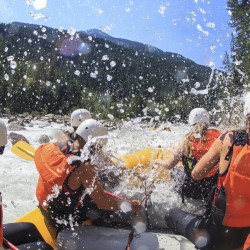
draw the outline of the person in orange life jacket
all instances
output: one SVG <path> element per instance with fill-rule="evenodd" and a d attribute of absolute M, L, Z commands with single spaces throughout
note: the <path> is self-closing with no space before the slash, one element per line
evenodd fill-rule
<path fill-rule="evenodd" d="M 93 119 L 88 119 L 80 124 L 76 131 L 76 138 L 73 142 L 60 150 L 56 143 L 50 143 L 40 146 L 35 153 L 35 163 L 40 175 L 37 186 L 36 193 L 40 209 L 45 218 L 46 222 L 55 227 L 58 233 L 62 228 L 69 227 L 73 227 L 78 225 L 87 219 L 98 220 L 102 210 L 111 211 L 121 211 L 121 206 L 124 202 L 109 196 L 105 193 L 103 188 L 99 181 L 98 175 L 96 170 L 98 161 L 98 154 L 107 141 L 107 138 L 99 138 L 107 135 L 107 130 L 101 123 Z M 128 204 L 132 209 L 132 211 L 139 211 L 141 208 L 140 202 L 136 200 L 131 200 Z"/>
<path fill-rule="evenodd" d="M 177 208 L 169 210 L 165 218 L 166 222 L 170 228 L 186 237 L 194 243 L 198 249 L 216 249 L 220 250 L 227 249 L 234 249 L 243 246 L 247 236 L 250 232 L 250 169 L 249 165 L 250 159 L 250 91 L 246 96 L 244 108 L 244 114 L 246 118 L 246 125 L 244 130 L 230 131 L 223 134 L 217 139 L 206 154 L 202 157 L 193 170 L 191 175 L 194 180 L 202 180 L 219 162 L 219 176 L 217 181 L 217 185 L 207 205 L 205 214 L 202 216 L 197 216 L 183 211 Z"/>
<path fill-rule="evenodd" d="M 191 177 L 191 172 L 196 164 L 202 156 L 206 153 L 213 143 L 219 136 L 221 134 L 218 130 L 208 127 L 210 123 L 209 114 L 204 108 L 195 108 L 190 112 L 189 119 L 189 123 L 192 127 L 190 131 L 181 142 L 178 147 L 175 151 L 173 157 L 169 161 L 165 162 L 161 160 L 156 160 L 155 163 L 160 165 L 167 169 L 173 169 L 173 177 L 176 183 L 175 183 L 177 191 L 182 195 L 183 203 L 184 201 L 184 197 L 188 197 L 196 199 L 206 199 L 208 196 L 212 187 L 216 183 L 217 177 L 216 169 L 207 174 L 206 178 L 202 180 L 198 181 L 194 181 Z M 184 168 L 184 174 L 182 173 L 181 168 L 178 167 L 174 168 L 180 160 L 182 161 Z"/>
<path fill-rule="evenodd" d="M 84 109 L 75 109 L 71 114 L 70 120 L 71 124 L 72 129 L 73 127 L 73 132 L 71 131 L 65 131 L 66 134 L 70 139 L 75 140 L 76 138 L 76 131 L 80 124 L 87 119 L 91 119 L 92 117 L 91 113 L 88 110 Z M 113 173 L 115 172 L 111 170 L 113 169 L 103 169 L 98 171 L 99 178 L 102 185 L 106 188 L 110 190 L 114 189 L 119 183 L 120 181 L 121 173 Z"/>
<path fill-rule="evenodd" d="M 9 223 L 3 224 L 3 214 L 2 197 L 0 192 L 0 249 L 5 249 L 5 247 L 8 247 L 4 241 L 4 239 L 16 246 L 21 250 L 26 249 L 35 250 L 39 249 L 43 249 L 52 250 L 52 247 L 46 243 L 37 229 L 32 223 Z M 0 156 L 4 153 L 5 146 L 7 143 L 7 128 L 3 120 L 0 119 Z"/>

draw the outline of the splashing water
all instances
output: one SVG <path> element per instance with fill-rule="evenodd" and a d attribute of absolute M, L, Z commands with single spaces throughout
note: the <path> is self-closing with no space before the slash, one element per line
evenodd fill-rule
<path fill-rule="evenodd" d="M 174 148 L 180 139 L 184 136 L 188 129 L 188 125 L 174 125 L 168 124 L 170 130 L 152 130 L 153 124 L 142 124 L 141 118 L 120 124 L 118 129 L 110 131 L 108 143 L 103 150 L 103 157 L 93 157 L 93 161 L 104 168 L 111 173 L 111 181 L 114 176 L 118 176 L 118 185 L 112 187 L 111 191 L 125 198 L 143 199 L 145 195 L 145 179 L 135 175 L 133 171 L 124 168 L 120 156 L 131 153 L 144 148 L 157 148 L 160 144 L 162 148 Z M 13 154 L 10 150 L 12 145 L 9 140 L 4 153 L 0 158 L 0 174 L 5 177 L 0 179 L 0 189 L 3 195 L 3 203 L 5 207 L 4 216 L 4 222 L 12 222 L 38 205 L 35 195 L 36 184 L 38 179 L 38 174 L 33 161 L 26 161 Z M 153 177 L 155 169 L 151 169 L 146 175 L 147 181 L 147 186 L 152 186 L 152 192 L 150 196 L 152 203 L 152 207 L 148 209 L 148 213 L 151 218 L 155 218 L 155 222 L 159 225 L 164 222 L 163 218 L 167 208 L 174 206 L 182 207 L 181 200 L 177 194 L 171 188 L 171 182 L 156 181 Z M 59 132 L 64 126 L 56 123 L 48 124 L 49 123 L 33 120 L 30 125 L 26 125 L 25 129 L 19 132 L 29 140 L 31 146 L 38 147 L 41 134 L 46 134 L 51 137 L 56 139 L 60 138 L 62 144 L 66 138 Z M 185 210 L 196 211 L 200 209 L 198 205 L 187 200 Z M 119 159 L 115 163 L 111 161 L 107 164 L 106 157 Z M 121 206 L 124 211 L 128 209 L 126 203 Z M 10 202 L 15 201 L 15 208 Z"/>

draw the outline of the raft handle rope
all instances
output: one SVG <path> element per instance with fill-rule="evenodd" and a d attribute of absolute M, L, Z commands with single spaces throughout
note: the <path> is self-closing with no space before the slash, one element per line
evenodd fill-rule
<path fill-rule="evenodd" d="M 128 240 L 127 245 L 125 249 L 126 250 L 131 250 L 131 243 L 133 239 L 134 235 L 134 229 L 132 229 L 128 236 Z"/>
<path fill-rule="evenodd" d="M 152 188 L 151 189 L 150 191 L 147 191 L 147 184 L 145 179 L 145 187 L 144 185 L 145 193 L 144 197 L 141 201 L 141 203 L 145 202 L 145 211 L 147 220 L 147 224 L 151 227 L 147 210 L 149 208 L 152 206 L 152 203 L 150 199 L 150 195 L 152 194 L 152 189 L 153 183 L 150 185 L 148 186 Z M 126 250 L 131 250 L 131 244 L 134 237 L 140 237 L 140 234 L 136 234 L 135 236 L 135 230 L 136 229 L 132 228 L 129 234 L 128 239 L 127 245 L 125 249 Z"/>
<path fill-rule="evenodd" d="M 150 228 L 151 226 L 148 213 L 148 208 L 152 207 L 152 203 L 150 197 L 153 191 L 152 189 L 153 183 L 147 187 L 147 184 L 145 179 L 145 184 L 144 189 L 145 195 L 142 201 L 143 202 L 145 202 L 145 211 L 147 222 L 147 224 Z M 151 190 L 150 191 L 146 190 L 150 187 L 151 187 Z"/>
<path fill-rule="evenodd" d="M 10 242 L 5 238 L 4 238 L 2 234 L 2 240 L 5 246 L 12 250 L 19 250 L 19 248 L 18 248 Z M 2 228 L 3 220 L 3 216 L 2 218 L 3 212 L 3 210 L 2 205 L 3 207 L 2 200 L 2 195 L 0 191 L 0 225 Z M 1 239 L 1 234 L 0 237 Z"/>

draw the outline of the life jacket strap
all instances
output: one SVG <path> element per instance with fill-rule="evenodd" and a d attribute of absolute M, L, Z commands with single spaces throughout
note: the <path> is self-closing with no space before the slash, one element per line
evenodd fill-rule
<path fill-rule="evenodd" d="M 129 234 L 128 236 L 128 240 L 127 245 L 125 249 L 126 250 L 131 250 L 131 244 L 134 237 L 134 229 L 132 229 Z"/>
<path fill-rule="evenodd" d="M 248 140 L 248 133 L 245 131 L 234 131 L 233 134 L 234 132 L 233 138 L 234 136 L 233 142 L 228 152 L 225 157 L 225 160 L 230 161 L 233 153 L 233 149 L 234 145 L 237 146 L 243 146 L 247 144 Z M 230 165 L 230 163 L 229 161 L 229 165 Z"/>

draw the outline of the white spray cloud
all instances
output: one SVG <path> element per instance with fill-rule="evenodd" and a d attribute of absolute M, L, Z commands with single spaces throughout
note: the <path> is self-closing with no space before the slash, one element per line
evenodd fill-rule
<path fill-rule="evenodd" d="M 26 2 L 28 5 L 32 5 L 36 10 L 38 10 L 46 8 L 47 4 L 47 0 L 26 0 Z"/>
<path fill-rule="evenodd" d="M 198 31 L 199 31 L 203 33 L 203 35 L 208 36 L 209 34 L 209 32 L 204 30 L 203 29 L 201 25 L 200 24 L 196 24 L 198 25 L 196 26 Z"/>

